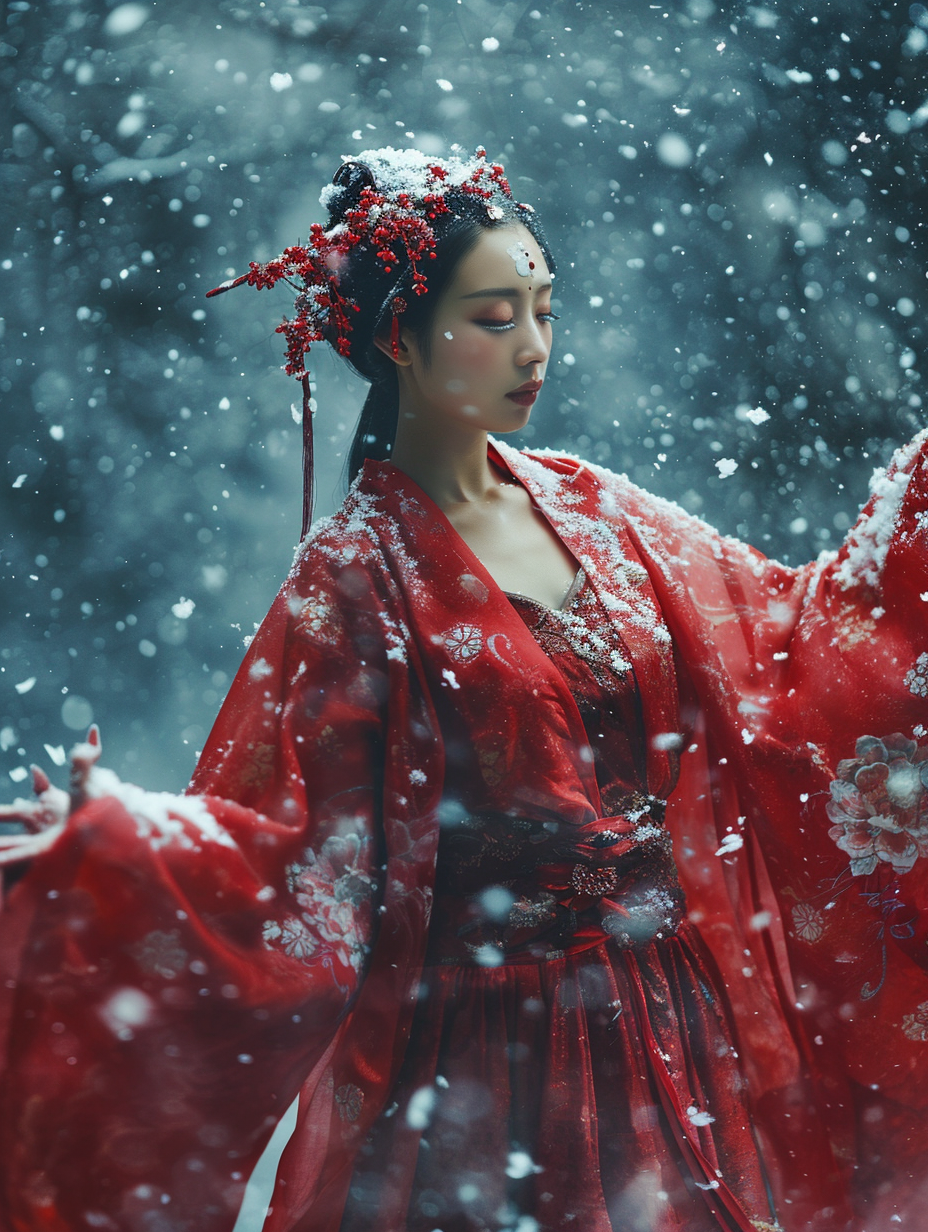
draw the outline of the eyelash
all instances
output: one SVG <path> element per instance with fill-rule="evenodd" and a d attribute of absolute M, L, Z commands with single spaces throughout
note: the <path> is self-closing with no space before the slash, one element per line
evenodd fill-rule
<path fill-rule="evenodd" d="M 505 332 L 515 327 L 515 322 L 511 321 L 503 323 L 486 320 L 477 320 L 477 324 L 493 332 Z M 550 312 L 539 314 L 539 318 L 546 323 L 551 323 L 560 319 L 560 315 Z"/>

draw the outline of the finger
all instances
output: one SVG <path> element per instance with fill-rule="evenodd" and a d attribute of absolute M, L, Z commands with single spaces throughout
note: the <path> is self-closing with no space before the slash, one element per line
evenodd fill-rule
<path fill-rule="evenodd" d="M 33 789 L 36 795 L 41 795 L 51 787 L 51 783 L 49 778 L 45 772 L 38 766 L 33 764 L 30 768 L 32 773 L 33 783 Z"/>
<path fill-rule="evenodd" d="M 0 805 L 0 821 L 19 821 L 29 825 L 33 824 L 35 818 L 45 812 L 43 805 L 39 802 L 17 798 L 10 804 Z"/>
<path fill-rule="evenodd" d="M 24 801 L 16 801 L 13 805 L 5 806 L 0 806 L 0 821 L 7 823 L 19 823 L 30 833 L 39 832 L 60 821 L 60 816 L 51 812 L 43 804 Z M 9 838 L 18 839 L 22 835 L 2 835 L 0 839 L 0 845 Z"/>
<path fill-rule="evenodd" d="M 34 857 L 51 848 L 54 844 L 64 828 L 63 823 L 59 823 L 36 834 L 9 836 L 0 836 L 0 866 L 11 865 Z"/>
<path fill-rule="evenodd" d="M 102 748 L 99 727 L 93 723 L 88 730 L 86 741 L 76 745 L 71 751 L 70 796 L 72 809 L 80 806 L 85 800 L 87 782 L 94 766 L 100 758 Z"/>

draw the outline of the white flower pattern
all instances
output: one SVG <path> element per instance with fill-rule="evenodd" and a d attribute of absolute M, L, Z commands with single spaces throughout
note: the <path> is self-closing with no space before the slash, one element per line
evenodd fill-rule
<path fill-rule="evenodd" d="M 155 930 L 149 933 L 128 951 L 136 958 L 142 970 L 151 975 L 157 975 L 167 979 L 173 979 L 185 969 L 189 956 L 182 944 L 180 930 L 174 929 L 170 931 Z"/>
<path fill-rule="evenodd" d="M 328 596 L 322 592 L 311 594 L 299 604 L 296 613 L 296 627 L 306 636 L 312 640 L 323 645 L 333 645 L 337 642 L 339 634 L 337 614 Z"/>
<path fill-rule="evenodd" d="M 341 1120 L 353 1123 L 359 1118 L 362 1109 L 364 1096 L 360 1088 L 350 1082 L 339 1087 L 335 1093 L 335 1100 Z"/>
<path fill-rule="evenodd" d="M 306 848 L 301 862 L 291 864 L 287 870 L 288 885 L 301 914 L 290 913 L 282 918 L 269 920 L 264 924 L 263 935 L 267 948 L 279 948 L 289 956 L 304 960 L 322 951 L 334 954 L 343 965 L 359 971 L 369 952 L 371 905 L 377 888 L 376 881 L 365 871 L 366 855 L 369 841 L 355 834 L 343 836 L 334 835 L 327 838 L 318 852 Z"/>
<path fill-rule="evenodd" d="M 263 930 L 264 939 L 269 948 L 276 946 L 282 949 L 288 956 L 303 960 L 310 958 L 317 948 L 316 940 L 304 921 L 294 916 L 287 916 L 280 922 L 272 920 L 265 923 Z"/>
<path fill-rule="evenodd" d="M 814 943 L 821 939 L 825 930 L 824 918 L 820 910 L 805 902 L 799 902 L 794 905 L 791 912 L 794 926 L 797 936 L 804 941 Z"/>
<path fill-rule="evenodd" d="M 905 676 L 904 683 L 912 694 L 919 697 L 928 698 L 928 651 L 919 655 L 914 665 Z"/>
<path fill-rule="evenodd" d="M 469 662 L 479 654 L 483 646 L 483 636 L 478 626 L 467 624 L 459 624 L 449 629 L 441 637 L 451 658 L 456 662 L 461 664 Z"/>
<path fill-rule="evenodd" d="M 903 1016 L 902 1032 L 908 1039 L 918 1042 L 928 1042 L 928 1000 L 918 1005 L 914 1013 Z"/>
<path fill-rule="evenodd" d="M 910 870 L 918 859 L 928 856 L 928 745 L 920 746 L 899 732 L 882 737 L 864 736 L 857 740 L 855 758 L 842 760 L 837 767 L 837 776 L 830 784 L 830 798 L 825 811 L 833 824 L 828 833 L 840 849 L 849 855 L 851 873 L 857 877 L 872 874 L 881 862 L 890 864 L 895 874 L 903 874 Z"/>

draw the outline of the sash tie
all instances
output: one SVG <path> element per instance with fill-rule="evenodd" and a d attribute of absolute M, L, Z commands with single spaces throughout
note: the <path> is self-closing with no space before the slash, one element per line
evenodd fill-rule
<path fill-rule="evenodd" d="M 562 845 L 564 860 L 539 866 L 535 872 L 541 886 L 549 891 L 561 905 L 576 913 L 597 909 L 604 930 L 626 946 L 673 934 L 684 917 L 684 900 L 673 863 L 670 837 L 662 825 L 666 803 L 654 797 L 645 797 L 641 806 L 621 815 L 601 817 L 571 829 Z"/>

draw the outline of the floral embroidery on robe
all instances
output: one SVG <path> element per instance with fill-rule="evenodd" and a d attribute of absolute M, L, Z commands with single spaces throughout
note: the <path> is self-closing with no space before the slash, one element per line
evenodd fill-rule
<path fill-rule="evenodd" d="M 315 527 L 246 656 L 185 798 L 133 791 L 98 772 L 91 797 L 7 897 L 0 935 L 0 1216 L 14 1229 L 136 1228 L 164 1215 L 199 1232 L 230 1230 L 250 1170 L 287 1104 L 302 1087 L 299 1123 L 281 1164 L 269 1229 L 338 1232 L 361 1148 L 398 1087 L 425 969 L 440 833 L 462 815 L 465 787 L 481 813 L 596 833 L 605 813 L 583 718 L 567 683 L 498 587 L 416 485 L 387 464 L 368 463 L 340 513 Z M 827 816 L 830 786 L 863 737 L 897 733 L 921 746 L 928 726 L 921 680 L 926 647 L 920 594 L 928 590 L 928 449 L 921 433 L 876 481 L 872 498 L 840 553 L 799 570 L 778 565 L 604 470 L 573 459 L 493 447 L 581 564 L 637 681 L 647 794 L 664 800 L 689 920 L 714 968 L 707 982 L 738 1024 L 740 1071 L 782 1227 L 800 1232 L 827 1207 L 832 1228 L 857 1229 L 923 1220 L 928 1069 L 924 1064 L 928 895 L 922 859 L 905 866 L 922 824 L 867 825 L 862 859 L 877 865 L 856 877 L 830 829 L 857 825 Z M 673 1075 L 688 1070 L 673 1033 L 659 1001 L 668 973 L 633 958 L 622 1004 L 636 1015 L 669 1144 L 720 1226 L 739 1229 L 756 1223 L 714 1174 L 711 1121 L 698 1092 L 682 1103 Z M 549 872 L 554 902 L 606 886 L 592 856 L 587 880 Z M 562 1091 L 587 1126 L 588 1093 L 574 1074 Z M 458 782 L 458 748 L 470 741 L 477 770 Z"/>

